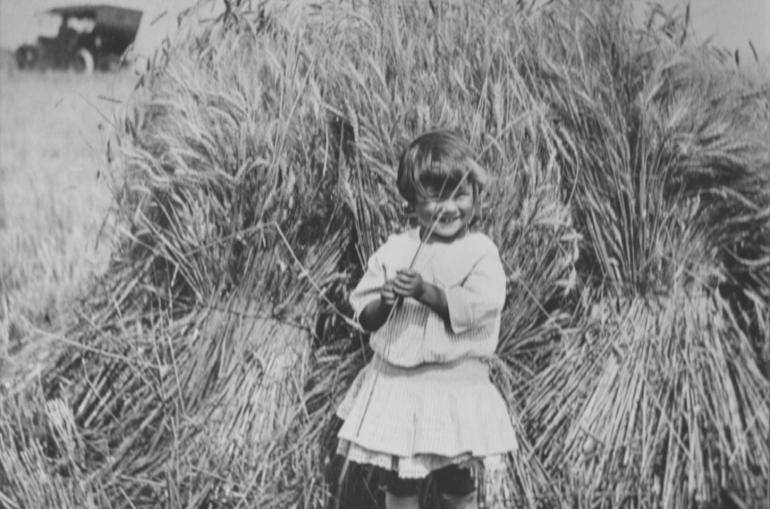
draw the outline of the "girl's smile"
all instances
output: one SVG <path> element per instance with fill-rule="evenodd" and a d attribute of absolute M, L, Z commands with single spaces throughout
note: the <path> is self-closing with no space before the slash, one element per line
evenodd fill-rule
<path fill-rule="evenodd" d="M 441 190 L 430 186 L 426 188 L 426 196 L 415 203 L 415 211 L 423 235 L 430 231 L 433 240 L 452 240 L 465 234 L 468 225 L 472 218 L 474 201 L 474 194 L 472 185 L 465 180 L 457 186 Z"/>

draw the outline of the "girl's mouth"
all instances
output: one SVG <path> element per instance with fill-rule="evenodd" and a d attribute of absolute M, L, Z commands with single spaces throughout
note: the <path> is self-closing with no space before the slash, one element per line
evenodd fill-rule
<path fill-rule="evenodd" d="M 442 216 L 438 218 L 438 222 L 445 225 L 450 224 L 454 222 L 459 219 L 459 216 Z"/>

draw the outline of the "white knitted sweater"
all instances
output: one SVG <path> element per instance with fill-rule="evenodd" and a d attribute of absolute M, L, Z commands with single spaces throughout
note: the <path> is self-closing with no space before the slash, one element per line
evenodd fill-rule
<path fill-rule="evenodd" d="M 465 357 L 489 357 L 494 353 L 499 335 L 501 310 L 504 304 L 506 279 L 497 248 L 484 233 L 473 232 L 449 243 L 429 242 L 422 246 L 412 268 L 419 272 L 424 279 L 442 288 L 446 294 L 450 320 L 447 324 L 433 310 L 413 299 L 405 299 L 383 326 L 371 336 L 371 348 L 386 361 L 396 366 L 411 367 L 425 363 L 448 362 Z M 399 269 L 408 268 L 420 244 L 419 230 L 415 228 L 399 234 L 392 235 L 369 259 L 365 273 L 349 298 L 356 316 L 372 301 L 379 298 L 380 289 L 386 278 L 393 278 Z"/>

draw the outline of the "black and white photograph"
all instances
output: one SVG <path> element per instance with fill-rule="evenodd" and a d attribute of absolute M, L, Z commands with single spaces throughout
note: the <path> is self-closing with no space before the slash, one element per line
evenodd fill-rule
<path fill-rule="evenodd" d="M 748 509 L 770 507 L 770 0 L 0 0 L 0 508 L 19 509 Z"/>

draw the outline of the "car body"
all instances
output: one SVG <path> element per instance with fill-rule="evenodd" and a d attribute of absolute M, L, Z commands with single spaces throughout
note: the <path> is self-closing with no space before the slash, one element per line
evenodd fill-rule
<path fill-rule="evenodd" d="M 101 5 L 73 5 L 57 7 L 47 10 L 42 14 L 60 17 L 59 32 L 53 37 L 39 36 L 35 44 L 26 44 L 19 47 L 15 54 L 18 67 L 24 69 L 71 69 L 77 72 L 89 73 L 95 69 L 104 70 L 114 69 L 120 65 L 122 56 L 135 39 L 142 17 L 142 11 L 103 4 Z"/>

